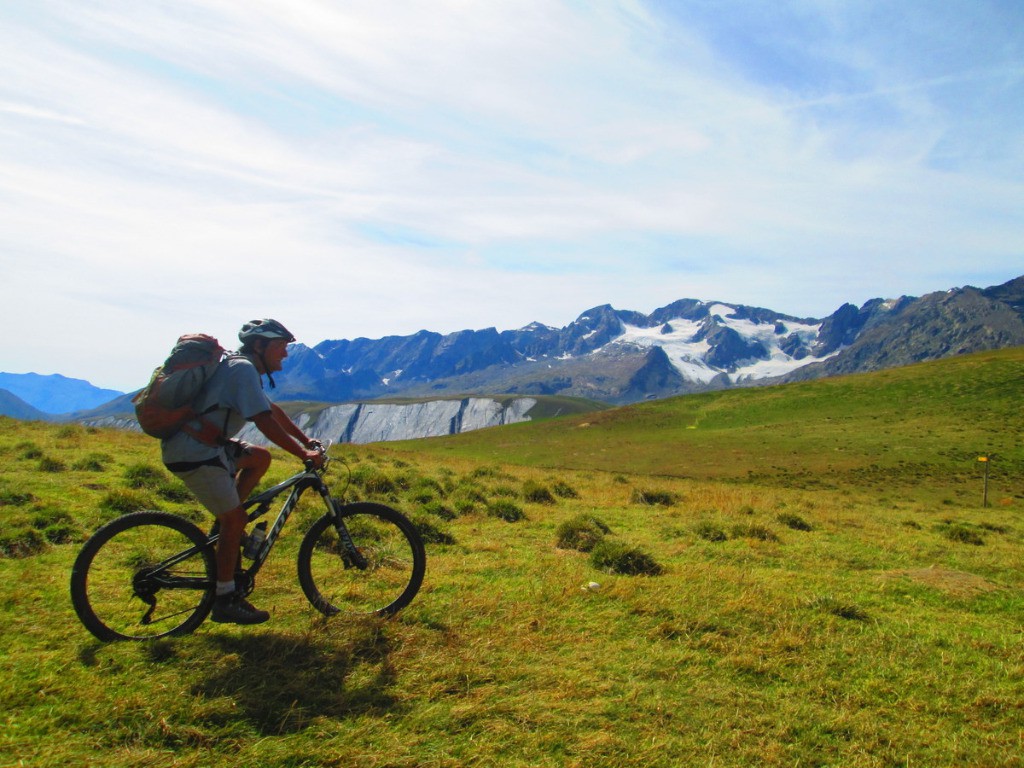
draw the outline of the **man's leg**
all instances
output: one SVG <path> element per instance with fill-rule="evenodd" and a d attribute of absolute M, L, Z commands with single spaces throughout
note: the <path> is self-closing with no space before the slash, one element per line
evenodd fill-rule
<path fill-rule="evenodd" d="M 239 556 L 239 549 L 247 518 L 245 510 L 240 506 L 219 516 L 219 535 L 216 553 L 217 579 L 217 594 L 211 618 L 215 622 L 223 623 L 254 624 L 261 623 L 269 619 L 269 613 L 256 608 L 246 601 L 243 596 L 235 591 L 234 578 Z"/>
<path fill-rule="evenodd" d="M 241 505 L 235 478 L 226 468 L 215 466 L 203 466 L 177 474 L 204 506 L 216 515 L 219 523 L 219 535 L 216 554 L 217 596 L 211 617 L 213 621 L 246 624 L 253 624 L 265 621 L 270 617 L 267 612 L 256 609 L 235 592 L 235 570 L 238 563 L 239 548 L 247 519 L 245 512 Z M 247 468 L 257 470 L 251 483 L 250 490 L 266 470 L 266 466 L 260 471 L 261 457 L 247 463 Z"/>
<path fill-rule="evenodd" d="M 254 446 L 247 446 L 244 452 L 236 459 L 235 464 L 238 471 L 236 478 L 236 487 L 240 501 L 245 501 L 258 484 L 269 468 L 271 461 L 271 453 L 266 449 Z"/>
<path fill-rule="evenodd" d="M 246 512 L 241 505 L 218 516 L 220 530 L 216 554 L 217 574 L 218 582 L 222 584 L 233 580 L 238 563 L 239 551 L 247 520 Z M 238 472 L 234 481 L 239 501 L 244 501 L 256 486 L 269 467 L 271 459 L 269 451 L 249 445 L 246 453 L 240 455 L 235 464 Z"/>
<path fill-rule="evenodd" d="M 218 516 L 219 526 L 219 535 L 216 552 L 217 579 L 219 583 L 233 582 L 236 567 L 238 562 L 239 550 L 247 519 L 244 509 L 240 506 Z"/>
<path fill-rule="evenodd" d="M 218 516 L 220 531 L 216 553 L 217 579 L 217 597 L 211 619 L 216 622 L 247 624 L 261 623 L 269 619 L 269 613 L 256 608 L 235 591 L 235 573 L 239 565 L 240 547 L 248 516 L 240 503 L 236 507 Z M 241 502 L 246 499 L 269 468 L 271 458 L 268 450 L 248 445 L 245 451 L 235 459 L 234 464 L 237 471 L 233 481 L 237 500 Z"/>

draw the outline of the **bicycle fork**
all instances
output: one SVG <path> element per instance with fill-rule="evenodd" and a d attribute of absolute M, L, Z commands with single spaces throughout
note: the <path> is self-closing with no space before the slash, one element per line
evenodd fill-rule
<path fill-rule="evenodd" d="M 341 503 L 329 495 L 326 487 L 321 487 L 320 492 L 330 511 L 334 528 L 337 533 L 341 547 L 341 555 L 345 568 L 354 567 L 364 571 L 369 567 L 369 563 L 353 540 L 344 522 L 340 511 Z"/>

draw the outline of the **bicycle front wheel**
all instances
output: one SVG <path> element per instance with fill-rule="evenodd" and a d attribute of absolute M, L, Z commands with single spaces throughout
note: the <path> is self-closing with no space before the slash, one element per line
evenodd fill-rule
<path fill-rule="evenodd" d="M 381 504 L 362 502 L 339 507 L 340 521 L 355 546 L 356 558 L 340 538 L 333 517 L 329 514 L 316 521 L 305 536 L 298 555 L 298 577 L 304 593 L 314 607 L 328 616 L 338 614 L 391 616 L 411 602 L 421 586 L 426 566 L 426 556 L 422 539 L 410 521 L 397 511 Z"/>
<path fill-rule="evenodd" d="M 181 517 L 159 512 L 137 512 L 120 517 L 99 529 L 84 545 L 73 566 L 71 578 L 71 599 L 76 612 L 85 627 L 100 640 L 145 640 L 189 633 L 199 626 L 211 610 L 215 594 L 215 559 L 213 546 L 207 545 L 207 536 L 196 526 Z"/>

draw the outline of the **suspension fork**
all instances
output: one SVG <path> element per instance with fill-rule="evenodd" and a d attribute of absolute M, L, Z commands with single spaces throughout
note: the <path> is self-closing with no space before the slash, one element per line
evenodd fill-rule
<path fill-rule="evenodd" d="M 360 570 L 366 570 L 369 564 L 366 558 L 355 544 L 342 518 L 341 511 L 343 504 L 330 495 L 326 485 L 321 485 L 319 491 L 329 510 L 333 525 L 338 535 L 342 550 L 343 561 L 348 565 L 353 565 Z"/>

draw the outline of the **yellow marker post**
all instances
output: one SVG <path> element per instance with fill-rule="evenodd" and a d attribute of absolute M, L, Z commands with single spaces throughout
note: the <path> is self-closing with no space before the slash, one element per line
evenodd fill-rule
<path fill-rule="evenodd" d="M 984 477 L 984 484 L 983 507 L 987 507 L 988 488 L 989 470 L 989 456 L 979 456 L 977 461 L 984 463 L 985 472 Z"/>

